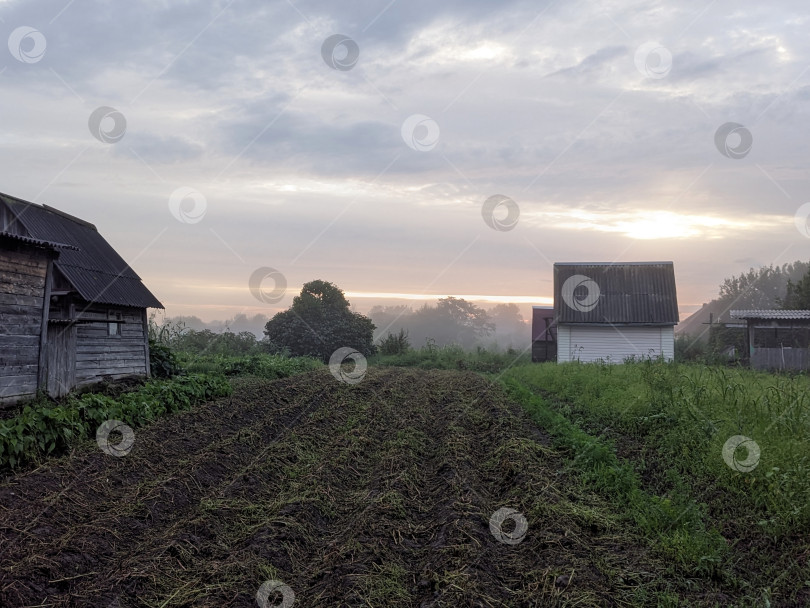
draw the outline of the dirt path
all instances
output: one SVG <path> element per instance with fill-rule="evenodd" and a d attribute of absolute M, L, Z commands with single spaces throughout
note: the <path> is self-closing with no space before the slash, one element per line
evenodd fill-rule
<path fill-rule="evenodd" d="M 324 371 L 277 381 L 239 380 L 233 396 L 159 422 L 137 432 L 134 450 L 124 458 L 110 457 L 89 445 L 67 457 L 0 485 L 0 606 L 257 606 L 256 595 L 263 581 L 282 580 L 295 595 L 295 606 L 612 606 L 645 582 L 640 572 L 652 572 L 662 567 L 620 531 L 620 523 L 600 515 L 596 498 L 573 495 L 550 442 L 498 391 L 475 374 L 374 368 L 358 385 L 342 385 Z M 512 508 L 524 517 L 529 528 L 519 543 L 500 542 L 490 530 L 489 518 L 501 508 Z M 279 592 L 267 604 L 288 608 Z M 515 523 L 507 521 L 501 529 L 510 533 Z"/>

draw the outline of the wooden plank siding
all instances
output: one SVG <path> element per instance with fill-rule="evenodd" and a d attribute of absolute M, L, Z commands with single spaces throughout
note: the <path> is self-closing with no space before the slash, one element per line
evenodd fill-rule
<path fill-rule="evenodd" d="M 135 308 L 94 306 L 85 310 L 77 310 L 77 317 L 86 320 L 93 319 L 98 321 L 80 323 L 76 325 L 77 331 L 75 365 L 77 386 L 99 381 L 105 376 L 115 379 L 134 374 L 144 375 L 148 373 L 148 362 L 145 356 L 144 342 L 145 338 L 141 310 Z M 110 311 L 121 313 L 120 334 L 111 336 L 108 332 L 108 315 Z"/>
<path fill-rule="evenodd" d="M 50 254 L 44 250 L 23 246 L 11 246 L 0 250 L 0 403 L 35 396 L 38 385 L 40 338 L 47 273 Z"/>
<path fill-rule="evenodd" d="M 60 325 L 50 324 L 47 331 L 48 338 L 47 343 L 47 385 L 48 393 L 53 397 L 60 397 L 66 395 L 76 384 L 76 327 L 72 325 Z"/>
<path fill-rule="evenodd" d="M 146 323 L 146 308 L 163 308 L 162 304 L 143 284 L 140 278 L 91 223 L 53 208 L 0 193 L 0 403 L 3 407 L 36 395 L 38 389 L 60 397 L 78 386 L 133 375 L 148 376 L 148 333 Z"/>

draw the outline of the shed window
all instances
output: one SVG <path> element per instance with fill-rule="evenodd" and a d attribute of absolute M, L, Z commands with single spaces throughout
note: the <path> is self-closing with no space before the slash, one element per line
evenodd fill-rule
<path fill-rule="evenodd" d="M 107 325 L 108 329 L 108 336 L 121 336 L 121 327 L 120 323 L 122 320 L 122 315 L 120 311 L 116 311 L 110 310 L 108 313 L 108 321 Z"/>

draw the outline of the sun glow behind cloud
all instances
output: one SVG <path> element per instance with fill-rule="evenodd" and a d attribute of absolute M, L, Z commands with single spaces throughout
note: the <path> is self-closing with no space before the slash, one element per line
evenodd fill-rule
<path fill-rule="evenodd" d="M 443 298 L 452 297 L 478 302 L 496 303 L 510 303 L 540 305 L 548 305 L 552 303 L 552 298 L 538 295 L 511 295 L 416 293 L 355 291 L 345 291 L 346 298 L 390 300 L 433 301 Z M 213 284 L 187 281 L 176 285 L 187 292 L 212 293 L 232 293 L 245 292 L 245 287 L 241 283 L 225 284 Z M 287 285 L 286 295 L 291 297 L 300 293 L 302 285 Z"/>
<path fill-rule="evenodd" d="M 347 298 L 356 298 L 360 299 L 367 298 L 374 299 L 399 300 L 434 301 L 442 298 L 453 297 L 475 302 L 484 302 L 493 304 L 506 303 L 541 305 L 551 305 L 553 302 L 552 298 L 548 297 L 521 295 L 479 295 L 445 294 L 403 293 L 373 292 L 346 292 Z"/>
<path fill-rule="evenodd" d="M 618 233 L 633 239 L 643 240 L 666 239 L 720 239 L 730 237 L 740 238 L 740 233 L 757 232 L 771 228 L 783 227 L 794 220 L 790 217 L 759 215 L 752 216 L 742 219 L 665 211 L 595 212 L 574 209 L 562 212 L 543 212 L 526 214 L 546 222 L 552 222 L 557 229 L 582 230 L 593 230 L 611 233 Z"/>

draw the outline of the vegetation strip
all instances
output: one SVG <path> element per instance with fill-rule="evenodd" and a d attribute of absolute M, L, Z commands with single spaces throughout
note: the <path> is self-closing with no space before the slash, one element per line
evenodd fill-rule
<path fill-rule="evenodd" d="M 215 376 L 190 375 L 168 380 L 154 380 L 135 391 L 124 393 L 115 398 L 95 393 L 69 396 L 56 404 L 44 397 L 34 402 L 26 404 L 16 416 L 0 421 L 0 470 L 17 467 L 53 454 L 58 454 L 79 441 L 95 436 L 99 426 L 109 420 L 119 420 L 132 427 L 138 427 L 158 417 L 188 408 L 198 403 L 229 394 L 231 390 L 230 386 L 223 378 Z"/>
<path fill-rule="evenodd" d="M 569 468 L 578 472 L 584 483 L 610 498 L 662 554 L 668 556 L 680 566 L 670 576 L 699 576 L 703 587 L 737 599 L 741 604 L 807 605 L 810 601 L 810 543 L 810 482 L 806 446 L 810 431 L 810 410 L 807 405 L 808 378 L 804 376 L 777 376 L 745 370 L 647 361 L 616 366 L 589 364 L 521 366 L 506 372 L 501 380 L 506 388 L 570 455 Z M 746 441 L 736 441 L 737 451 L 727 449 L 729 438 L 744 437 Z"/>

